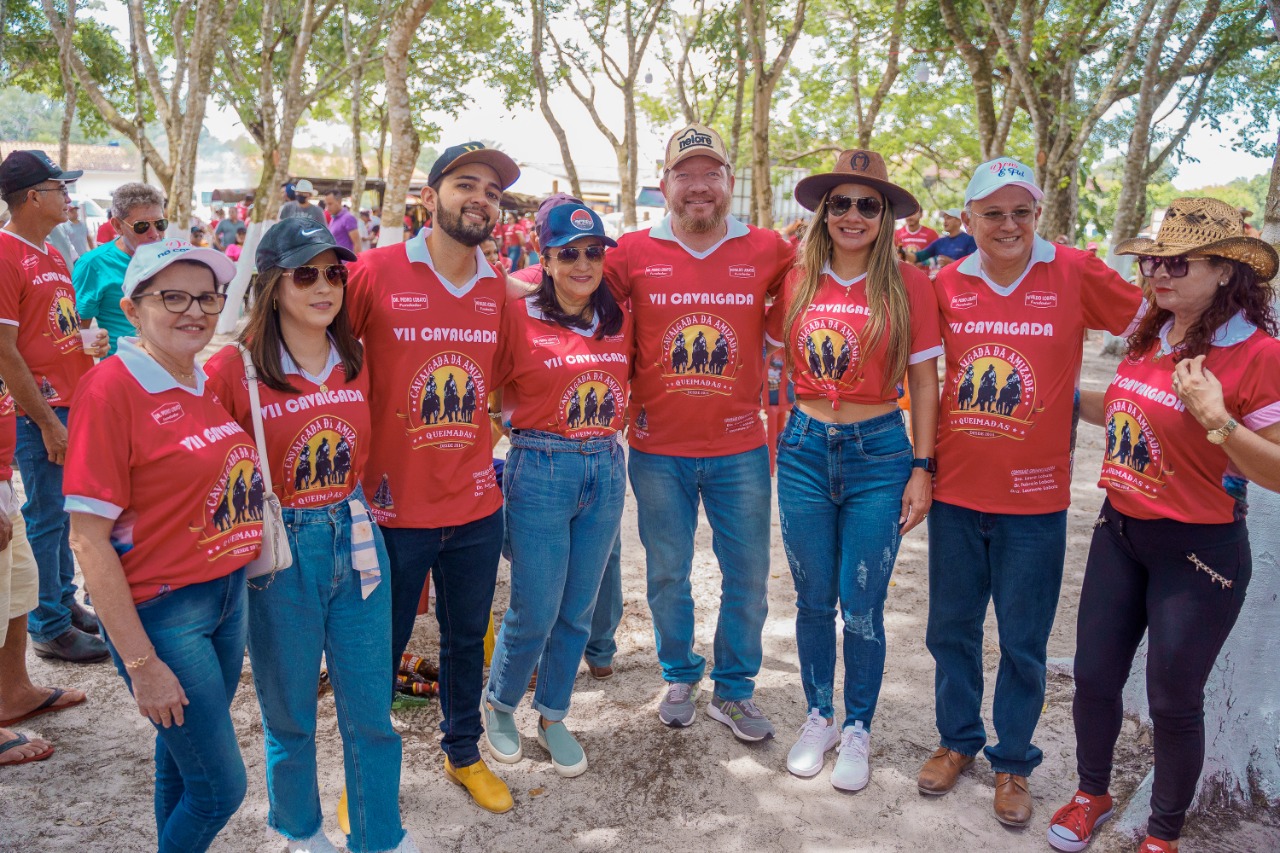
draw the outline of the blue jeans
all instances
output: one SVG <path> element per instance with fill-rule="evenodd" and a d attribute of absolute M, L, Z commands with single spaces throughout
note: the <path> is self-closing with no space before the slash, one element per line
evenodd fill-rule
<path fill-rule="evenodd" d="M 896 411 L 853 424 L 823 424 L 795 408 L 782 435 L 777 459 L 778 495 L 783 540 L 797 594 L 796 639 L 806 703 L 829 719 L 834 718 L 833 697 L 836 656 L 835 614 L 838 602 L 843 622 L 844 697 L 845 727 L 860 721 L 869 730 L 881 687 L 886 654 L 883 611 L 900 541 L 899 528 L 902 495 L 911 473 L 912 450 L 901 413 Z"/>
<path fill-rule="evenodd" d="M 154 656 L 165 663 L 178 679 L 190 703 L 184 709 L 183 726 L 156 727 L 154 811 L 158 826 L 158 853 L 199 853 L 206 850 L 240 805 L 247 791 L 245 770 L 230 711 L 242 668 L 246 638 L 245 577 L 242 568 L 225 577 L 180 588 L 136 605 L 138 617 L 155 650 Z M 132 691 L 130 675 L 109 637 L 105 638 L 118 671 Z"/>
<path fill-rule="evenodd" d="M 391 645 L 391 590 L 387 572 L 389 560 L 376 527 L 374 533 L 383 580 L 366 599 L 361 597 L 359 574 L 352 568 L 350 512 L 346 500 L 325 506 L 282 510 L 294 562 L 290 568 L 249 582 L 249 650 L 257 696 L 263 719 L 270 826 L 291 840 L 311 838 L 322 826 L 316 759 L 317 685 L 322 652 L 326 658 L 342 738 L 351 830 L 348 847 L 355 853 L 392 850 L 404 836 L 398 804 L 402 741 L 390 724 L 391 695 L 385 688 L 385 661 Z"/>
<path fill-rule="evenodd" d="M 976 755 L 987 741 L 980 710 L 983 692 L 983 628 L 989 601 L 994 603 L 1001 657 L 994 692 L 993 721 L 1000 742 L 983 750 L 994 771 L 1027 776 L 1042 762 L 1042 751 L 1031 742 L 1044 704 L 1047 643 L 1055 615 L 1062 579 L 1066 540 L 1066 511 L 1025 515 L 985 513 L 935 500 L 929 515 L 929 609 L 926 644 L 935 661 L 935 710 L 941 745 L 965 755 Z"/>
<path fill-rule="evenodd" d="M 466 767 L 480 760 L 478 742 L 483 731 L 480 709 L 484 687 L 484 641 L 490 618 L 499 558 L 503 540 L 503 511 L 499 509 L 487 516 L 459 526 L 439 528 L 382 528 L 390 563 L 392 627 L 390 690 L 412 632 L 426 575 L 429 569 L 436 593 L 436 615 L 440 631 L 440 688 L 442 747 L 454 768 Z"/>
<path fill-rule="evenodd" d="M 720 610 L 714 640 L 714 665 L 711 676 L 719 696 L 730 701 L 751 698 L 762 659 L 761 633 L 767 614 L 771 487 L 767 447 L 761 448 L 727 456 L 690 458 L 646 453 L 632 448 L 629 459 L 629 473 L 637 504 L 639 534 L 646 551 L 648 600 L 653 619 L 657 650 L 665 681 L 694 684 L 702 679 L 707 661 L 694 651 L 694 607 L 690 581 L 700 498 L 713 531 L 713 548 L 722 573 Z"/>
<path fill-rule="evenodd" d="M 26 499 L 22 507 L 28 538 L 39 572 L 39 604 L 28 616 L 28 631 L 33 640 L 46 643 L 65 633 L 71 626 L 70 606 L 75 603 L 74 562 L 69 543 L 69 515 L 64 511 L 63 468 L 49 460 L 41 431 L 31 417 L 17 416 L 17 441 L 15 460 L 21 472 Z M 60 407 L 53 409 L 65 427 L 70 409 Z"/>
<path fill-rule="evenodd" d="M 614 638 L 623 610 L 622 582 L 620 561 L 621 551 L 621 534 L 619 529 L 614 541 L 604 570 L 591 621 L 590 632 L 584 653 L 585 660 L 591 666 L 611 666 L 617 647 Z"/>
<path fill-rule="evenodd" d="M 615 436 L 577 441 L 537 431 L 514 431 L 503 475 L 506 524 L 512 555 L 510 604 L 495 643 L 486 697 L 494 708 L 513 714 L 536 667 L 539 674 L 532 705 L 548 721 L 561 721 L 567 714 L 579 663 L 583 656 L 601 579 L 620 525 L 625 489 L 624 454 Z"/>

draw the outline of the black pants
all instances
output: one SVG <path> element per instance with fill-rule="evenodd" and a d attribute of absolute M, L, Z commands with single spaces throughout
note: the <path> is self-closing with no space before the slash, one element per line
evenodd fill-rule
<path fill-rule="evenodd" d="M 1103 506 L 1092 539 L 1078 613 L 1074 714 L 1081 791 L 1094 796 L 1108 792 L 1113 753 L 1122 723 L 1122 691 L 1143 633 L 1148 633 L 1147 692 L 1154 733 L 1155 769 L 1148 834 L 1164 840 L 1178 840 L 1204 761 L 1203 689 L 1215 661 L 1240 612 L 1251 573 L 1251 552 L 1244 520 L 1223 524 L 1192 524 L 1169 520 L 1137 520 L 1115 511 L 1108 501 Z"/>

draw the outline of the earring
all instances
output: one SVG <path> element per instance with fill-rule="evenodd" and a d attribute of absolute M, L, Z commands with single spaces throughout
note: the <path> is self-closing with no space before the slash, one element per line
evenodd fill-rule
<path fill-rule="evenodd" d="M 273 298 L 273 310 L 278 310 L 278 298 Z"/>

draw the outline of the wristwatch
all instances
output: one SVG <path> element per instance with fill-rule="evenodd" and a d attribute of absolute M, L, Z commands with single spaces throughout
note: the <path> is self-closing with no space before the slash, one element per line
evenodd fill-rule
<path fill-rule="evenodd" d="M 913 458 L 912 463 L 912 468 L 921 468 L 932 474 L 936 474 L 937 468 L 936 458 L 931 457 L 926 457 L 922 458 Z"/>
<path fill-rule="evenodd" d="M 1208 431 L 1206 437 L 1208 441 L 1216 445 L 1220 445 L 1224 444 L 1231 433 L 1237 428 L 1238 424 L 1236 420 L 1229 416 L 1227 422 L 1220 427 Z"/>

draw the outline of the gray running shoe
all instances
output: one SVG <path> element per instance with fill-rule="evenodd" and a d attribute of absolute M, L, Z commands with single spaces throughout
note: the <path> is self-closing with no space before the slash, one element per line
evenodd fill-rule
<path fill-rule="evenodd" d="M 663 724 L 674 727 L 687 727 L 693 724 L 696 714 L 696 701 L 700 693 L 700 688 L 698 684 L 678 683 L 669 683 L 666 694 L 659 705 L 659 718 Z"/>
<path fill-rule="evenodd" d="M 751 699 L 739 700 L 725 700 L 714 694 L 706 711 L 710 717 L 727 725 L 739 740 L 752 742 L 774 737 L 774 728 L 766 716 L 756 707 Z"/>

